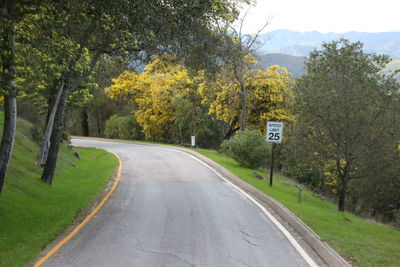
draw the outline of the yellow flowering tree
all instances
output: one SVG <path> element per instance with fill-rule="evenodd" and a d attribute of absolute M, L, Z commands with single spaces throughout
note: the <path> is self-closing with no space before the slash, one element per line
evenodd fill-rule
<path fill-rule="evenodd" d="M 178 122 L 181 118 L 183 114 L 178 115 L 178 108 L 177 101 L 184 99 L 190 100 L 191 106 L 195 110 L 196 102 L 200 105 L 200 100 L 196 99 L 196 83 L 194 79 L 190 77 L 186 69 L 172 55 L 164 54 L 163 56 L 157 57 L 145 67 L 143 74 L 137 74 L 130 71 L 126 71 L 117 78 L 113 80 L 113 85 L 106 89 L 107 95 L 112 98 L 122 96 L 126 98 L 137 106 L 135 113 L 136 118 L 139 124 L 143 127 L 143 131 L 147 139 L 152 139 L 168 141 L 172 138 L 175 133 L 178 134 L 181 130 Z"/>
<path fill-rule="evenodd" d="M 202 78 L 202 82 L 199 86 L 199 93 L 203 98 L 202 103 L 209 105 L 209 114 L 215 114 L 217 118 L 229 123 L 231 126 L 225 137 L 228 138 L 236 131 L 240 129 L 240 122 L 242 114 L 246 114 L 245 120 L 249 122 L 254 126 L 264 130 L 266 120 L 291 120 L 290 109 L 290 104 L 292 97 L 292 89 L 293 82 L 290 78 L 290 73 L 285 69 L 275 65 L 264 71 L 254 68 L 255 62 L 253 57 L 249 55 L 245 57 L 248 63 L 243 73 L 244 80 L 242 84 L 238 83 L 228 66 L 224 68 L 211 79 L 207 78 L 203 73 Z M 244 96 L 246 104 L 242 105 Z M 244 107 L 247 112 L 241 112 Z"/>

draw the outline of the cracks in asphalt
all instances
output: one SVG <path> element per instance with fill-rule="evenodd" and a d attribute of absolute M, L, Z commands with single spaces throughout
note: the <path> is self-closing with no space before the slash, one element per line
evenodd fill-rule
<path fill-rule="evenodd" d="M 239 230 L 239 232 L 240 232 L 247 236 L 251 238 L 256 238 L 243 230 Z"/>
<path fill-rule="evenodd" d="M 254 239 L 258 239 L 258 238 L 251 235 L 247 232 L 242 229 L 240 230 L 239 231 L 239 232 L 248 237 Z M 258 247 L 258 244 L 255 243 L 251 241 L 245 237 L 242 237 L 243 241 L 244 240 L 251 245 L 256 246 L 254 247 Z"/>
<path fill-rule="evenodd" d="M 242 234 L 241 237 L 241 238 L 249 244 L 258 248 L 263 248 L 263 247 L 258 245 L 254 240 L 258 240 L 260 240 L 260 239 L 250 234 L 243 229 L 245 229 L 242 225 L 242 229 L 238 230 L 237 229 L 227 228 L 233 232 L 238 232 Z M 249 240 L 252 239 L 254 239 L 253 240 Z"/>
<path fill-rule="evenodd" d="M 196 265 L 179 256 L 175 254 L 168 252 L 157 251 L 143 248 L 140 246 L 142 246 L 142 242 L 141 242 L 137 239 L 136 238 L 137 244 L 134 248 L 136 248 L 135 249 L 143 252 L 155 254 L 169 256 L 179 260 L 180 261 L 190 266 L 194 266 Z"/>
<path fill-rule="evenodd" d="M 251 245 L 256 246 L 254 247 L 258 247 L 258 244 L 254 243 L 247 239 L 243 237 L 241 238 Z"/>

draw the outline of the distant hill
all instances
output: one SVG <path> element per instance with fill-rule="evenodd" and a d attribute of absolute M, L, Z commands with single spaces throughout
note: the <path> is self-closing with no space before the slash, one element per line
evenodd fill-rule
<path fill-rule="evenodd" d="M 259 55 L 258 54 L 257 59 L 262 65 L 263 69 L 267 68 L 272 65 L 278 65 L 286 68 L 295 78 L 300 76 L 304 74 L 304 65 L 305 57 L 288 55 L 286 54 L 273 53 L 271 54 L 267 54 Z"/>
<path fill-rule="evenodd" d="M 394 72 L 392 71 L 399 70 L 400 68 L 400 59 L 394 59 L 387 65 L 386 69 L 389 73 L 389 71 Z"/>
<path fill-rule="evenodd" d="M 261 63 L 263 69 L 267 68 L 272 65 L 278 65 L 286 68 L 291 73 L 293 78 L 297 78 L 305 73 L 305 68 L 304 64 L 306 57 L 275 53 L 269 54 L 263 54 L 257 56 L 257 60 Z M 400 69 L 400 59 L 396 58 L 389 63 L 384 70 L 385 73 L 393 72 L 394 71 Z M 396 77 L 400 82 L 400 73 Z"/>
<path fill-rule="evenodd" d="M 360 41 L 364 44 L 364 51 L 380 54 L 386 54 L 394 58 L 400 58 L 400 32 L 367 33 L 363 32 L 331 33 L 322 33 L 315 31 L 304 32 L 299 32 L 287 30 L 277 30 L 261 35 L 260 40 L 265 44 L 260 48 L 259 52 L 263 54 L 277 53 L 298 56 L 307 56 L 309 52 L 316 48 L 319 48 L 323 42 L 329 42 L 343 37 L 353 42 Z"/>
<path fill-rule="evenodd" d="M 400 59 L 394 59 L 386 66 L 385 71 L 385 73 L 393 72 L 397 70 L 400 70 Z M 400 73 L 395 76 L 398 81 L 400 82 Z"/>

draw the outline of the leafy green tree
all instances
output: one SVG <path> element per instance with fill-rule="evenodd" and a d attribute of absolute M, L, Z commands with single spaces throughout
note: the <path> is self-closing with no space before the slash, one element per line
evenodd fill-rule
<path fill-rule="evenodd" d="M 76 45 L 77 49 L 72 53 L 74 60 L 70 61 L 63 72 L 61 85 L 65 84 L 61 91 L 59 104 L 54 106 L 55 113 L 48 155 L 42 176 L 43 181 L 50 184 L 54 174 L 61 135 L 63 127 L 63 121 L 66 102 L 70 92 L 75 90 L 90 75 L 90 71 L 97 62 L 102 54 L 115 55 L 139 54 L 150 55 L 154 52 L 160 53 L 164 50 L 175 51 L 182 55 L 190 54 L 196 44 L 204 42 L 200 38 L 213 35 L 211 28 L 216 20 L 229 20 L 235 17 L 230 15 L 235 13 L 237 3 L 242 1 L 231 0 L 217 1 L 188 1 L 183 5 L 180 0 L 168 1 L 138 1 L 132 2 L 122 1 L 114 1 L 110 3 L 102 1 L 89 1 L 91 2 L 73 0 L 56 4 L 56 10 L 66 11 L 68 14 L 55 13 L 54 17 L 62 22 L 57 30 L 59 35 Z M 73 73 L 77 70 L 73 65 L 84 58 L 87 50 L 91 56 L 89 67 L 77 78 Z"/>
<path fill-rule="evenodd" d="M 15 47 L 14 43 L 15 37 L 15 1 L 2 1 L 0 8 L 1 15 L 0 19 L 1 45 L 1 85 L 2 95 L 4 99 L 4 110 L 5 122 L 3 130 L 3 134 L 0 146 L 0 193 L 4 182 L 9 160 L 11 154 L 15 135 L 16 125 L 16 99 L 15 64 Z"/>
<path fill-rule="evenodd" d="M 291 139 L 294 144 L 292 152 L 298 154 L 300 158 L 315 161 L 322 169 L 327 166 L 334 170 L 331 176 L 337 179 L 338 187 L 339 201 L 338 205 L 339 211 L 345 211 L 346 194 L 349 189 L 349 182 L 364 178 L 369 169 L 366 164 L 380 164 L 379 158 L 391 151 L 396 151 L 400 137 L 398 129 L 400 125 L 398 120 L 392 120 L 394 114 L 399 114 L 400 108 L 398 100 L 399 89 L 392 77 L 383 75 L 381 71 L 390 60 L 387 56 L 367 54 L 363 52 L 361 42 L 352 43 L 344 39 L 322 45 L 322 50 L 312 52 L 306 63 L 307 74 L 297 81 L 295 110 L 296 118 Z"/>
<path fill-rule="evenodd" d="M 37 12 L 41 5 L 46 4 L 47 1 L 2 0 L 0 3 L 0 94 L 3 99 L 4 115 L 4 122 L 3 133 L 0 145 L 0 194 L 2 189 L 6 173 L 14 142 L 16 129 L 17 107 L 16 98 L 18 93 L 17 86 L 17 77 L 16 73 L 17 69 L 16 46 L 16 25 L 23 19 L 26 14 L 35 13 Z"/>

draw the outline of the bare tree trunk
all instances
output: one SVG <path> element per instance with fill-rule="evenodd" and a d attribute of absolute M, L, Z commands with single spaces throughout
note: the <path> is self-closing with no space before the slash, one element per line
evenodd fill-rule
<path fill-rule="evenodd" d="M 3 133 L 0 146 L 0 193 L 1 193 L 5 178 L 8 166 L 9 160 L 10 159 L 14 142 L 16 129 L 17 109 L 16 99 L 15 95 L 8 95 L 4 97 L 4 124 Z"/>
<path fill-rule="evenodd" d="M 99 137 L 102 137 L 102 126 L 100 120 L 101 119 L 97 119 L 96 121 L 97 127 L 97 133 Z"/>
<path fill-rule="evenodd" d="M 15 65 L 14 45 L 15 33 L 14 10 L 14 6 L 15 2 L 11 0 L 2 2 L 1 7 L 6 13 L 0 22 L 2 25 L 0 30 L 3 35 L 3 41 L 1 45 L 2 75 L 1 79 L 4 79 L 5 83 L 4 108 L 4 122 L 3 133 L 0 145 L 0 194 L 2 190 L 14 142 L 16 129 L 17 110 L 16 97 Z"/>
<path fill-rule="evenodd" d="M 341 180 L 341 184 L 339 192 L 339 199 L 338 210 L 342 212 L 346 211 L 345 210 L 345 203 L 347 187 L 348 180 L 347 173 Z"/>
<path fill-rule="evenodd" d="M 241 107 L 240 124 L 240 131 L 245 131 L 246 126 L 247 114 L 247 108 L 246 95 L 244 90 L 243 89 L 240 96 L 241 98 Z"/>
<path fill-rule="evenodd" d="M 53 128 L 51 131 L 50 145 L 47 158 L 44 167 L 41 179 L 44 182 L 51 185 L 55 172 L 58 155 L 59 148 L 62 136 L 63 127 L 64 121 L 64 116 L 68 98 L 70 92 L 75 90 L 88 76 L 90 74 L 90 70 L 89 70 L 77 80 L 72 83 L 71 84 L 68 74 L 65 78 L 64 76 L 65 84 L 61 94 L 58 106 L 55 105 L 57 108 L 54 119 Z M 90 64 L 90 69 L 96 64 L 100 57 L 100 54 L 96 54 L 93 58 Z"/>
<path fill-rule="evenodd" d="M 85 109 L 83 109 L 81 113 L 81 117 L 82 121 L 81 119 L 82 135 L 85 136 L 89 136 L 89 128 L 88 115 Z"/>
<path fill-rule="evenodd" d="M 231 121 L 230 127 L 228 131 L 224 136 L 223 140 L 227 140 L 228 139 L 238 130 L 240 130 L 234 126 L 236 125 L 236 124 L 238 120 L 238 117 L 235 117 L 232 122 Z"/>
<path fill-rule="evenodd" d="M 65 86 L 65 82 L 66 81 L 62 80 L 54 103 L 51 111 L 49 117 L 48 115 L 48 120 L 46 126 L 46 130 L 44 136 L 43 142 L 38 158 L 38 162 L 42 167 L 45 163 L 48 155 L 48 151 L 50 146 L 50 139 L 52 132 L 55 117 L 58 105 L 59 105 L 60 98 Z"/>
<path fill-rule="evenodd" d="M 56 167 L 58 153 L 62 135 L 64 119 L 65 110 L 68 97 L 70 90 L 70 85 L 66 84 L 63 89 L 61 94 L 59 103 L 56 107 L 56 111 L 54 119 L 53 128 L 51 132 L 50 145 L 47 158 L 45 163 L 43 172 L 41 177 L 42 181 L 50 185 L 51 186 L 54 175 Z"/>

